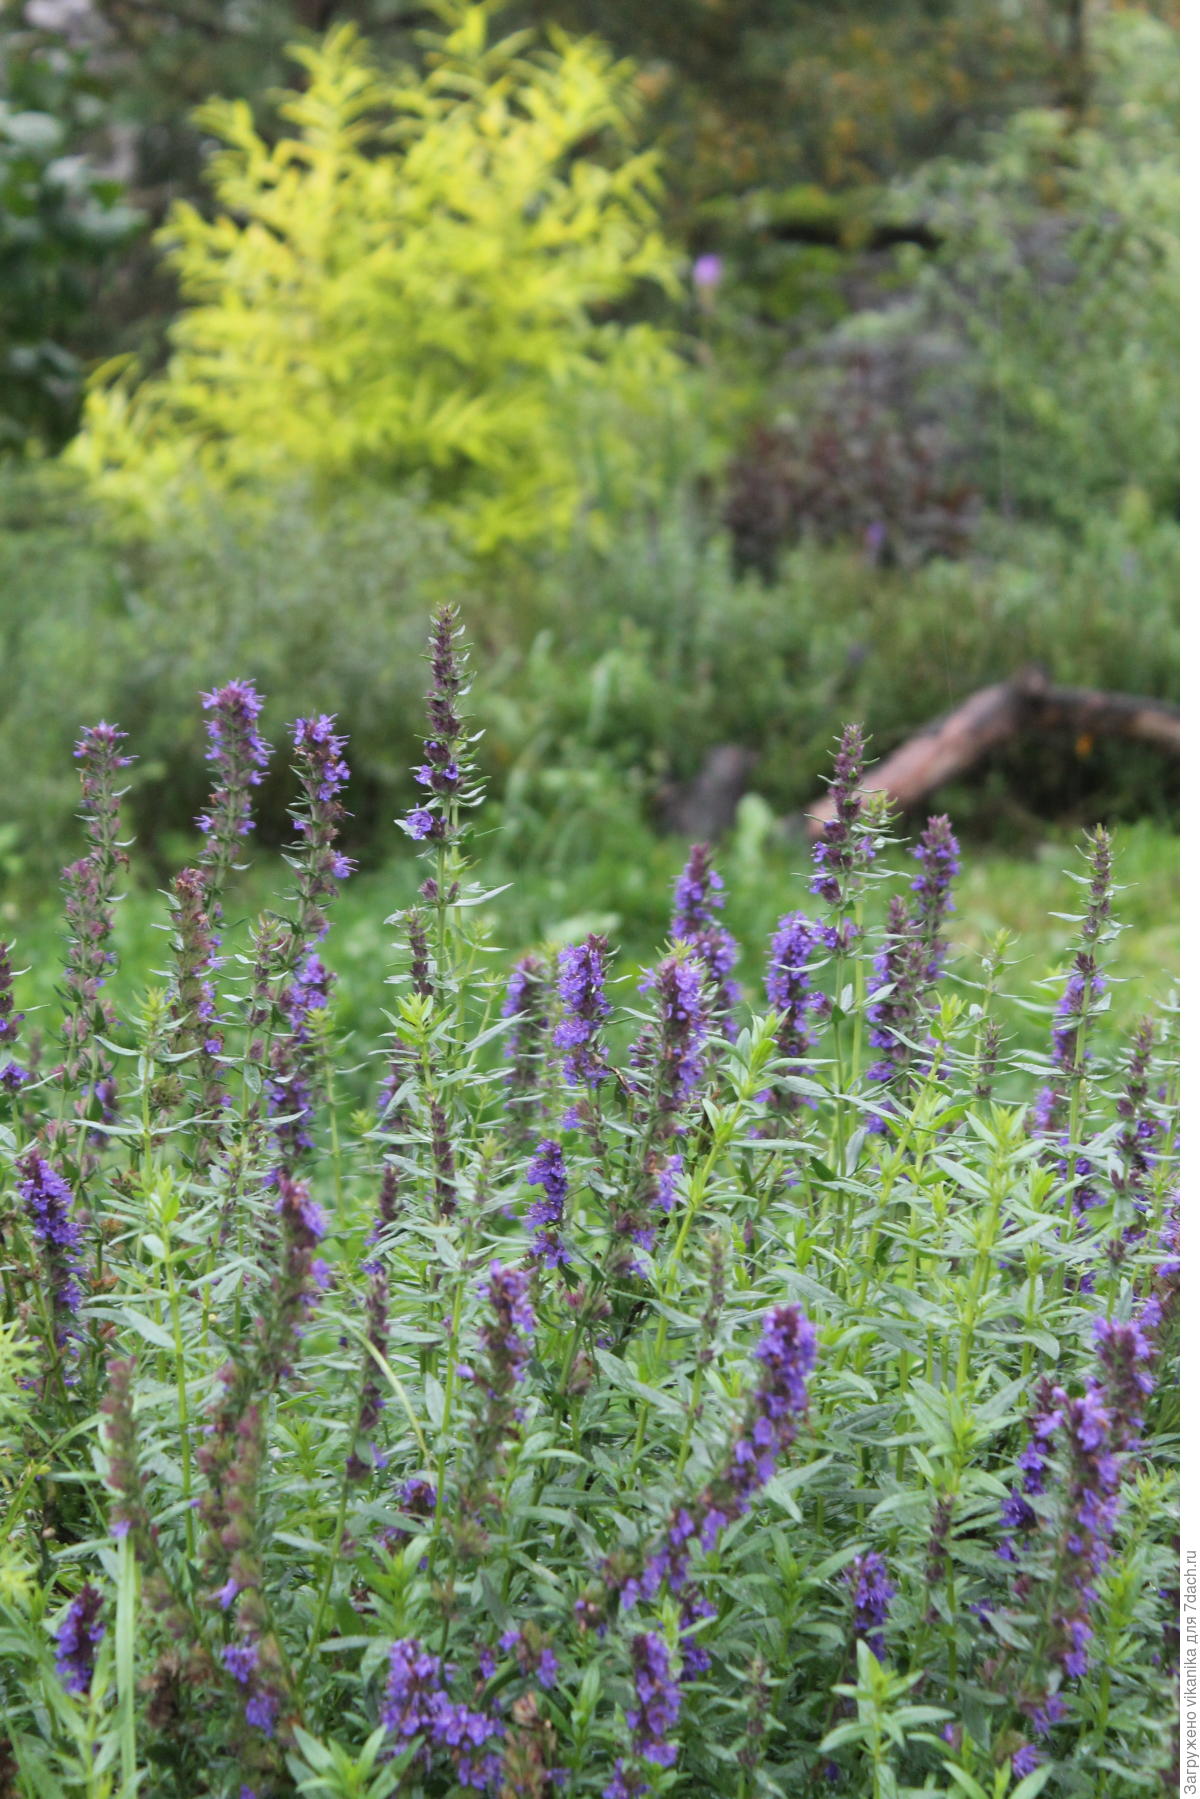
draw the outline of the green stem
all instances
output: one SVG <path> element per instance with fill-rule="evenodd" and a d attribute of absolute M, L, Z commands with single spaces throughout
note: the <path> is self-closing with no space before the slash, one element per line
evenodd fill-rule
<path fill-rule="evenodd" d="M 321 1637 L 335 1569 L 340 1556 L 349 1496 L 350 1479 L 348 1471 L 344 1471 L 340 1490 L 338 1508 L 320 1593 L 314 1615 L 310 1638 L 296 1676 L 297 1688 L 302 1687 Z"/>

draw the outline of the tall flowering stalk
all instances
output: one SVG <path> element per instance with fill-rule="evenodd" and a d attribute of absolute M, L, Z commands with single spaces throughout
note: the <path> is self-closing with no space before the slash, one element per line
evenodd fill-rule
<path fill-rule="evenodd" d="M 675 910 L 671 923 L 672 938 L 688 945 L 706 969 L 710 991 L 710 1007 L 714 1024 L 733 1041 L 738 1031 L 732 1014 L 740 998 L 740 986 L 730 977 L 738 955 L 738 945 L 730 932 L 719 923 L 717 915 L 725 903 L 724 882 L 713 866 L 712 851 L 705 842 L 693 845 L 675 888 Z"/>
<path fill-rule="evenodd" d="M 12 1056 L 11 1052 L 17 1043 L 24 1014 L 14 1010 L 11 946 L 0 939 L 0 1091 L 16 1094 L 31 1078 L 29 1071 Z"/>
<path fill-rule="evenodd" d="M 1098 961 L 1098 950 L 1112 935 L 1112 841 L 1101 825 L 1087 836 L 1089 866 L 1087 910 L 1081 924 L 1079 943 L 1065 989 L 1057 1005 L 1052 1033 L 1052 1069 L 1050 1081 L 1039 1094 L 1031 1115 L 1032 1131 L 1058 1142 L 1066 1153 L 1059 1165 L 1065 1178 L 1074 1183 L 1072 1207 L 1081 1216 L 1100 1202 L 1091 1178 L 1093 1171 L 1081 1141 L 1089 1051 L 1086 1046 L 1089 1022 L 1108 986 Z"/>
<path fill-rule="evenodd" d="M 66 1690 L 81 1695 L 90 1689 L 94 1672 L 96 1650 L 106 1631 L 100 1616 L 103 1605 L 101 1592 L 86 1582 L 69 1606 L 56 1634 L 56 1670 Z"/>
<path fill-rule="evenodd" d="M 458 1535 L 462 1548 L 478 1550 L 485 1545 L 482 1529 L 483 1514 L 496 1500 L 487 1485 L 492 1469 L 502 1465 L 507 1445 L 517 1436 L 524 1414 L 517 1400 L 532 1352 L 535 1319 L 529 1296 L 529 1276 L 519 1268 L 507 1268 L 495 1259 L 478 1290 L 486 1305 L 479 1331 L 479 1356 L 473 1364 L 463 1363 L 457 1373 L 473 1387 L 477 1400 L 472 1467 L 461 1498 L 462 1522 Z"/>
<path fill-rule="evenodd" d="M 1147 1320 L 1094 1320 L 1097 1367 L 1082 1395 L 1074 1396 L 1045 1378 L 1040 1381 L 1026 1445 L 1018 1459 L 1023 1481 L 1011 1490 L 1000 1517 L 1008 1532 L 997 1549 L 1002 1559 L 1018 1566 L 1016 1592 L 1026 1598 L 1029 1590 L 1029 1555 L 1040 1534 L 1049 1534 L 1049 1566 L 1043 1627 L 1034 1661 L 1047 1654 L 1057 1668 L 1056 1681 L 1078 1681 L 1088 1672 L 1099 1578 L 1107 1563 L 1120 1508 L 1125 1459 L 1140 1445 L 1146 1401 L 1154 1386 L 1152 1370 L 1158 1347 L 1144 1325 L 1157 1323 L 1157 1311 Z M 1038 1736 L 1044 1736 L 1067 1715 L 1066 1700 L 1036 1664 L 1021 1706 Z"/>
<path fill-rule="evenodd" d="M 542 1189 L 543 1197 L 529 1205 L 528 1222 L 534 1229 L 530 1250 L 531 1255 L 547 1269 L 569 1264 L 571 1257 L 562 1237 L 569 1178 L 561 1145 L 551 1138 L 539 1142 L 526 1174 L 528 1184 Z"/>
<path fill-rule="evenodd" d="M 644 976 L 638 990 L 654 996 L 654 1016 L 632 1049 L 634 1124 L 641 1143 L 641 1159 L 614 1198 L 612 1262 L 616 1272 L 643 1271 L 631 1247 L 652 1248 L 662 1216 L 674 1208 L 684 1159 L 675 1146 L 695 1108 L 705 1071 L 704 1050 L 708 1037 L 709 1013 L 705 968 L 692 949 L 681 945 Z"/>
<path fill-rule="evenodd" d="M 920 865 L 920 871 L 910 884 L 914 898 L 912 923 L 926 950 L 924 973 L 927 984 L 936 981 L 944 968 L 947 946 L 942 933 L 946 918 L 955 909 L 950 884 L 960 871 L 960 850 L 947 815 L 938 815 L 929 818 L 920 838 L 911 853 Z"/>
<path fill-rule="evenodd" d="M 663 1534 L 643 1557 L 639 1570 L 621 1579 L 622 1606 L 655 1602 L 664 1584 L 675 1594 L 685 1594 L 689 1584 L 696 1541 L 704 1553 L 714 1548 L 725 1530 L 748 1511 L 755 1496 L 774 1475 L 781 1457 L 794 1441 L 808 1404 L 807 1380 L 816 1365 L 816 1331 L 799 1306 L 785 1305 L 770 1309 L 753 1355 L 760 1368 L 757 1381 L 725 1460 L 715 1476 L 694 1499 L 674 1506 Z"/>
<path fill-rule="evenodd" d="M 208 909 L 209 888 L 202 869 L 183 869 L 174 880 L 172 894 L 175 928 L 172 941 L 174 972 L 171 1011 L 173 1050 L 193 1056 L 199 1095 L 199 1109 L 195 1164 L 202 1169 L 215 1159 L 220 1150 L 220 1122 L 229 1104 L 223 1075 L 224 1033 L 218 1012 L 215 976 L 221 965 L 217 940 Z"/>
<path fill-rule="evenodd" d="M 878 1055 L 867 1071 L 868 1077 L 897 1092 L 916 1054 L 913 1039 L 920 1023 L 922 998 L 928 979 L 929 949 L 904 899 L 894 895 L 889 904 L 885 942 L 875 957 L 867 995 L 868 1042 Z M 876 1116 L 873 1121 L 875 1128 L 884 1129 L 884 1118 Z"/>
<path fill-rule="evenodd" d="M 563 1121 L 568 1128 L 579 1122 L 587 1103 L 587 1094 L 598 1087 L 608 1072 L 608 1062 L 603 1040 L 603 1022 L 613 1011 L 604 989 L 608 944 L 605 936 L 592 934 L 580 945 L 566 946 L 558 956 L 558 992 L 563 1014 L 554 1031 L 554 1045 L 562 1051 L 562 1078 L 569 1088 L 584 1088 L 583 1102 L 568 1109 Z"/>
<path fill-rule="evenodd" d="M 678 1755 L 678 1745 L 670 1741 L 670 1734 L 678 1722 L 682 1704 L 681 1688 L 671 1673 L 669 1650 L 658 1633 L 646 1632 L 634 1636 L 630 1648 L 634 1679 L 635 1704 L 625 1715 L 635 1756 L 660 1767 L 672 1767 Z M 604 1788 L 604 1799 L 630 1799 L 649 1790 L 622 1758 L 617 1762 L 612 1781 Z"/>
<path fill-rule="evenodd" d="M 240 1359 L 227 1361 L 218 1373 L 219 1392 L 197 1460 L 209 1486 L 200 1503 L 200 1517 L 206 1528 L 205 1568 L 217 1602 L 226 1610 L 240 1593 L 260 1584 L 253 1548 L 258 1476 L 262 1457 L 263 1404 L 290 1376 L 299 1336 L 328 1279 L 328 1269 L 315 1252 L 325 1233 L 325 1218 L 305 1184 L 279 1172 L 277 1209 L 281 1222 L 280 1260 L 251 1333 L 250 1343 Z"/>
<path fill-rule="evenodd" d="M 159 1534 L 151 1519 L 146 1501 L 134 1407 L 135 1359 L 117 1357 L 107 1363 L 107 1389 L 100 1405 L 108 1454 L 107 1481 L 110 1491 L 109 1516 L 112 1533 L 118 1540 L 129 1538 L 142 1573 L 143 1596 L 174 1642 L 186 1650 L 193 1678 L 201 1681 L 212 1669 L 211 1659 L 199 1635 L 196 1622 L 177 1591 L 164 1565 Z"/>
<path fill-rule="evenodd" d="M 638 990 L 653 996 L 656 1017 L 635 1046 L 630 1059 L 637 1071 L 638 1117 L 652 1143 L 671 1142 L 681 1130 L 704 1076 L 703 1050 L 707 1036 L 710 1015 L 706 995 L 705 966 L 691 947 L 681 947 L 664 958 L 653 971 L 645 971 Z"/>
<path fill-rule="evenodd" d="M 506 1064 L 506 1135 L 514 1150 L 526 1149 L 535 1135 L 538 1121 L 545 1113 L 545 1066 L 549 1037 L 551 992 L 549 967 L 541 956 L 529 955 L 521 958 L 511 972 L 500 1014 L 513 1022 L 504 1049 Z"/>
<path fill-rule="evenodd" d="M 276 941 L 275 980 L 267 1015 L 273 1010 L 283 1025 L 271 1043 L 266 1093 L 282 1170 L 294 1172 L 306 1152 L 313 1148 L 312 1127 L 320 1046 L 312 1024 L 313 1016 L 327 1009 L 334 977 L 322 962 L 316 949 L 329 930 L 328 907 L 355 864 L 335 847 L 345 812 L 341 797 L 350 775 L 343 753 L 348 740 L 336 732 L 333 717 L 320 715 L 296 721 L 292 734 L 302 795 L 290 814 L 302 845 L 290 860 L 297 875 L 298 917 L 285 937 Z"/>
<path fill-rule="evenodd" d="M 413 771 L 422 793 L 420 803 L 397 822 L 413 840 L 427 844 L 434 852 L 435 872 L 422 885 L 421 898 L 437 910 L 440 935 L 444 940 L 447 910 L 459 898 L 461 865 L 457 854 L 464 832 L 462 813 L 481 804 L 484 793 L 470 754 L 473 741 L 467 730 L 461 703 L 470 691 L 466 656 L 461 646 L 463 631 L 455 608 L 445 605 L 435 612 L 429 643 L 431 684 L 426 696 L 428 735 L 423 744 L 423 760 Z"/>
<path fill-rule="evenodd" d="M 301 785 L 301 802 L 291 810 L 294 828 L 300 838 L 299 852 L 292 858 L 298 877 L 299 915 L 296 926 L 295 963 L 325 937 L 329 928 L 327 907 L 342 882 L 353 872 L 354 862 L 335 847 L 341 823 L 347 815 L 341 797 L 351 775 L 343 753 L 349 739 L 336 733 L 336 719 L 326 714 L 298 720 L 292 730 L 297 771 Z"/>
<path fill-rule="evenodd" d="M 77 1106 L 83 1116 L 96 1115 L 106 1123 L 116 1116 L 117 1096 L 112 1060 L 98 1039 L 111 1033 L 116 1020 L 103 989 L 116 957 L 110 946 L 113 932 L 116 877 L 128 859 L 119 837 L 120 775 L 133 759 L 120 753 L 127 734 L 103 722 L 83 731 L 74 752 L 80 764 L 83 819 L 89 852 L 61 872 L 70 942 L 64 979 L 63 1078 L 68 1086 L 79 1090 Z"/>
<path fill-rule="evenodd" d="M 1115 1144 L 1115 1165 L 1111 1178 L 1114 1191 L 1129 1201 L 1138 1213 L 1144 1212 L 1147 1205 L 1147 1184 L 1157 1160 L 1156 1150 L 1161 1136 L 1161 1125 L 1152 1108 L 1150 1070 L 1155 1038 L 1154 1021 L 1148 1017 L 1141 1020 L 1135 1030 L 1127 1059 L 1124 1086 L 1115 1106 L 1122 1125 Z"/>
<path fill-rule="evenodd" d="M 211 715 L 206 724 L 207 743 L 206 760 L 213 765 L 215 776 L 205 811 L 195 821 L 205 839 L 199 862 L 204 874 L 207 908 L 219 918 L 219 897 L 244 841 L 253 829 L 252 789 L 261 784 L 272 752 L 256 725 L 264 703 L 252 682 L 235 680 L 201 697 L 204 710 Z"/>
<path fill-rule="evenodd" d="M 760 1375 L 721 1470 L 694 1500 L 675 1505 L 663 1534 L 644 1556 L 639 1570 L 621 1579 L 621 1607 L 655 1602 L 665 1584 L 680 1600 L 685 1631 L 715 1613 L 691 1576 L 695 1541 L 704 1552 L 715 1547 L 723 1531 L 749 1510 L 755 1495 L 774 1475 L 779 1459 L 793 1442 L 808 1403 L 808 1379 L 817 1361 L 817 1334 L 798 1306 L 773 1306 L 753 1353 Z M 675 1764 L 676 1748 L 668 1737 L 680 1714 L 683 1693 L 669 1672 L 666 1645 L 654 1632 L 633 1636 L 631 1655 L 637 1705 L 628 1715 L 634 1754 L 663 1768 Z M 620 1760 L 604 1793 L 611 1799 L 625 1799 L 644 1790 L 634 1769 Z M 708 1655 L 689 1640 L 684 1645 L 684 1678 L 694 1678 L 710 1666 Z"/>
<path fill-rule="evenodd" d="M 948 946 L 942 933 L 946 918 L 953 909 L 951 882 L 959 870 L 959 848 L 946 816 L 931 817 L 912 853 L 921 870 L 910 884 L 912 899 L 894 896 L 889 903 L 885 942 L 875 957 L 867 992 L 868 1042 L 878 1055 L 867 1071 L 868 1077 L 890 1089 L 889 1102 L 900 1096 L 918 1054 L 914 1039 L 919 1031 L 929 991 L 943 970 Z M 876 1113 L 871 1122 L 876 1130 L 885 1128 L 885 1116 Z"/>
<path fill-rule="evenodd" d="M 821 927 L 822 940 L 833 958 L 831 995 L 813 1010 L 824 1014 L 827 1005 L 832 1019 L 832 1075 L 838 1098 L 832 1145 L 834 1168 L 840 1172 L 853 1121 L 845 1097 L 861 1066 L 865 998 L 862 960 L 855 968 L 853 1000 L 847 1003 L 847 968 L 862 930 L 863 898 L 878 850 L 877 838 L 883 819 L 882 796 L 867 796 L 862 789 L 865 758 L 865 739 L 860 725 L 847 725 L 839 741 L 828 796 L 832 811 L 812 852 L 816 871 L 810 880 L 810 891 L 828 907 L 831 916 Z"/>
<path fill-rule="evenodd" d="M 397 1104 L 397 1097 L 402 1087 L 420 1073 L 420 1056 L 413 1050 L 410 1032 L 402 1025 L 397 1031 L 388 1051 L 387 1067 L 377 1103 L 378 1110 L 393 1132 L 400 1134 L 410 1127 L 411 1121 L 409 1106 Z M 420 908 L 410 908 L 402 917 L 409 960 L 409 977 L 413 994 L 422 999 L 433 999 L 435 979 L 425 915 Z"/>
<path fill-rule="evenodd" d="M 853 1599 L 853 1633 L 856 1640 L 864 1641 L 877 1661 L 885 1661 L 886 1653 L 883 1631 L 896 1590 L 888 1575 L 885 1559 L 879 1552 L 871 1551 L 856 1557 L 840 1578 Z"/>
<path fill-rule="evenodd" d="M 55 1368 L 61 1376 L 61 1357 L 73 1335 L 83 1296 L 82 1227 L 74 1208 L 74 1195 L 68 1182 L 33 1148 L 16 1162 L 19 1194 L 40 1255 L 44 1277 L 43 1297 L 52 1340 L 47 1345 Z"/>
<path fill-rule="evenodd" d="M 765 981 L 766 997 L 779 1018 L 774 1040 L 780 1058 L 801 1065 L 790 1072 L 802 1073 L 803 1062 L 816 1046 L 817 1035 L 812 1022 L 821 1014 L 820 997 L 813 990 L 810 964 L 814 953 L 822 944 L 819 927 L 798 910 L 781 918 L 770 944 Z M 777 1083 L 768 1090 L 767 1099 L 774 1110 L 784 1112 L 797 1110 L 801 1103 L 800 1097 Z"/>
<path fill-rule="evenodd" d="M 864 875 L 874 862 L 877 852 L 875 833 L 866 826 L 866 803 L 861 787 L 865 757 L 865 739 L 860 725 L 846 725 L 840 739 L 828 796 L 834 810 L 812 852 L 816 872 L 810 882 L 811 893 L 823 900 L 834 915 L 833 923 L 823 928 L 827 945 L 840 956 L 846 953 L 859 931 L 851 915 L 862 894 Z"/>
<path fill-rule="evenodd" d="M 374 1437 L 383 1416 L 384 1394 L 377 1359 L 386 1357 L 389 1335 L 389 1282 L 386 1268 L 376 1258 L 369 1269 L 365 1306 L 368 1350 L 365 1355 L 358 1410 L 351 1449 L 346 1466 L 347 1477 L 352 1480 L 365 1480 L 373 1467 L 382 1465 L 380 1452 Z"/>

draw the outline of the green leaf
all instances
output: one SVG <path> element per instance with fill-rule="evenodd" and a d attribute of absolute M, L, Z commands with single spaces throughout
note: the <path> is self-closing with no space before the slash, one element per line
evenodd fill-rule
<path fill-rule="evenodd" d="M 115 1639 L 115 1657 L 122 1774 L 122 1799 L 133 1799 L 138 1787 L 137 1756 L 136 1667 L 135 1640 L 138 1603 L 138 1570 L 132 1538 L 127 1534 L 119 1542 Z"/>
<path fill-rule="evenodd" d="M 1011 1794 L 1010 1799 L 1035 1799 L 1048 1782 L 1054 1770 L 1054 1763 L 1046 1763 L 1023 1778 Z"/>
<path fill-rule="evenodd" d="M 969 1799 L 991 1799 L 976 1779 L 965 1770 L 947 1761 L 943 1761 L 942 1765 L 962 1791 L 969 1795 Z"/>

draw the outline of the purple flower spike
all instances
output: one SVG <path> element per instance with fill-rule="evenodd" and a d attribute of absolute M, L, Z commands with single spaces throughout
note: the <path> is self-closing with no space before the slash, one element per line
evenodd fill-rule
<path fill-rule="evenodd" d="M 852 1592 L 854 1607 L 854 1633 L 856 1638 L 865 1641 L 874 1656 L 881 1662 L 887 1657 L 882 1631 L 887 1619 L 889 1607 L 896 1590 L 889 1579 L 884 1558 L 877 1552 L 872 1551 L 857 1557 L 843 1573 L 841 1582 Z"/>
<path fill-rule="evenodd" d="M 246 1686 L 259 1666 L 259 1652 L 257 1644 L 251 1642 L 226 1645 L 222 1651 L 222 1659 L 227 1670 L 239 1684 Z"/>
<path fill-rule="evenodd" d="M 753 1498 L 774 1475 L 780 1457 L 796 1438 L 799 1419 L 808 1405 L 807 1379 L 816 1363 L 816 1330 L 797 1306 L 777 1306 L 768 1313 L 754 1356 L 760 1367 L 759 1377 L 724 1466 L 691 1504 L 674 1507 L 664 1534 L 647 1553 L 640 1571 L 622 1582 L 622 1604 L 628 1608 L 640 1599 L 653 1604 L 665 1582 L 672 1592 L 684 1596 L 684 1612 L 691 1622 L 708 1615 L 689 1580 L 695 1539 L 705 1553 L 713 1549 L 727 1526 L 748 1511 Z"/>
<path fill-rule="evenodd" d="M 53 1308 L 57 1313 L 78 1314 L 82 1296 L 79 1283 L 82 1272 L 80 1254 L 82 1231 L 79 1221 L 72 1216 L 74 1196 L 66 1180 L 35 1150 L 30 1150 L 15 1164 L 20 1178 L 18 1189 L 45 1265 Z"/>
<path fill-rule="evenodd" d="M 711 990 L 714 1019 L 729 1039 L 736 1040 L 737 1028 L 731 1014 L 741 996 L 738 984 L 729 977 L 738 955 L 738 947 L 732 935 L 718 923 L 716 915 L 724 905 L 724 883 L 712 866 L 712 853 L 707 843 L 694 844 L 675 888 L 675 911 L 671 926 L 672 936 L 690 947 L 706 969 Z"/>
<path fill-rule="evenodd" d="M 817 926 L 801 912 L 793 912 L 782 917 L 771 942 L 765 981 L 766 998 L 781 1019 L 775 1037 L 780 1057 L 800 1062 L 815 1047 L 816 1037 L 808 1022 L 810 1016 L 817 1016 L 808 964 L 821 940 Z M 774 1087 L 763 1096 L 777 1110 L 796 1110 L 802 1102 L 798 1097 L 782 1087 Z"/>
<path fill-rule="evenodd" d="M 460 814 L 481 804 L 483 791 L 470 755 L 473 739 L 467 735 L 461 704 L 469 690 L 466 656 L 460 646 L 463 633 L 454 607 L 442 606 L 436 611 L 429 640 L 429 658 L 432 680 L 426 695 L 428 734 L 423 743 L 423 759 L 413 770 L 422 793 L 420 803 L 396 822 L 413 840 L 434 845 L 458 843 L 465 831 Z M 441 891 L 442 868 L 439 861 L 438 870 L 423 886 L 422 895 L 429 903 L 447 903 L 453 900 L 452 883 Z"/>
<path fill-rule="evenodd" d="M 401 1746 L 416 1743 L 418 1765 L 429 1771 L 440 1758 L 448 1761 L 459 1784 L 484 1791 L 499 1774 L 499 1759 L 487 1744 L 503 1733 L 499 1720 L 451 1700 L 447 1686 L 453 1671 L 440 1657 L 428 1652 L 417 1639 L 403 1639 L 392 1645 L 380 1719 L 385 1729 Z"/>
<path fill-rule="evenodd" d="M 13 989 L 13 974 L 10 946 L 0 939 L 0 1048 L 15 1044 L 24 1015 L 14 1010 Z M 31 1078 L 27 1070 L 12 1060 L 0 1066 L 0 1089 L 15 1093 Z"/>
<path fill-rule="evenodd" d="M 488 1303 L 488 1316 L 480 1328 L 479 1337 L 485 1361 L 481 1368 L 462 1366 L 461 1375 L 488 1394 L 489 1415 L 484 1424 L 484 1436 L 499 1442 L 511 1433 L 519 1419 L 513 1407 L 513 1392 L 525 1379 L 525 1367 L 533 1350 L 534 1317 L 529 1298 L 529 1274 L 494 1261 L 486 1281 L 480 1281 L 479 1291 Z"/>
<path fill-rule="evenodd" d="M 529 1207 L 529 1223 L 537 1227 L 531 1246 L 531 1253 L 548 1268 L 569 1263 L 570 1257 L 560 1237 L 568 1188 L 568 1177 L 562 1146 L 550 1138 L 539 1143 L 536 1153 L 529 1165 L 526 1178 L 529 1185 L 543 1188 L 544 1196 Z"/>
<path fill-rule="evenodd" d="M 558 956 L 558 991 L 565 1015 L 554 1031 L 554 1044 L 563 1051 L 563 1077 L 569 1087 L 597 1088 L 608 1070 L 601 1040 L 602 1025 L 613 1009 L 604 992 L 605 962 L 608 947 L 606 937 L 591 934 L 583 944 L 565 947 Z"/>
<path fill-rule="evenodd" d="M 928 950 L 903 899 L 894 895 L 889 905 L 886 942 L 876 956 L 868 990 L 867 1018 L 870 1024 L 869 1042 L 880 1054 L 868 1070 L 869 1077 L 886 1085 L 896 1084 L 913 1059 L 912 1037 L 919 1022 L 922 995 L 927 981 Z M 883 1119 L 875 1119 L 876 1128 L 883 1128 Z"/>
<path fill-rule="evenodd" d="M 817 871 L 810 883 L 812 893 L 826 902 L 835 912 L 844 913 L 851 907 L 861 885 L 863 874 L 876 857 L 874 836 L 862 828 L 864 801 L 860 788 L 864 769 L 865 741 L 861 726 L 846 725 L 839 742 L 829 794 L 834 810 L 812 852 Z M 848 947 L 852 926 L 844 918 L 830 947 L 842 950 Z"/>
<path fill-rule="evenodd" d="M 111 947 L 116 875 L 128 861 L 119 830 L 120 773 L 133 759 L 118 753 L 127 734 L 103 722 L 83 732 L 74 752 L 81 765 L 82 812 L 89 853 L 61 871 L 70 942 L 65 977 L 64 1059 L 63 1074 L 68 1085 L 81 1085 L 85 1069 L 91 1074 L 91 1087 L 80 1093 L 76 1109 L 85 1116 L 93 1101 L 103 1121 L 110 1122 L 115 1114 L 116 1090 L 111 1059 L 96 1038 L 110 1032 L 116 1019 L 102 990 L 116 959 Z"/>
<path fill-rule="evenodd" d="M 915 926 L 926 948 L 925 980 L 932 983 L 940 975 L 946 955 L 946 945 L 941 933 L 947 915 L 955 909 L 950 884 L 960 871 L 959 846 L 946 815 L 937 815 L 929 819 L 920 839 L 912 854 L 921 866 L 921 871 L 911 883 L 911 890 L 916 897 Z"/>
<path fill-rule="evenodd" d="M 69 1606 L 67 1613 L 56 1634 L 56 1667 L 59 1677 L 67 1691 L 76 1694 L 86 1693 L 90 1688 L 94 1670 L 96 1648 L 106 1631 L 99 1617 L 102 1601 L 100 1592 L 88 1582 Z"/>
<path fill-rule="evenodd" d="M 1096 951 L 1103 939 L 1111 934 L 1112 840 L 1102 826 L 1087 836 L 1090 872 L 1088 907 L 1080 931 L 1080 941 L 1064 991 L 1057 1006 L 1052 1031 L 1052 1071 L 1049 1085 L 1040 1093 L 1027 1121 L 1030 1133 L 1055 1139 L 1064 1152 L 1057 1165 L 1062 1177 L 1074 1176 L 1071 1202 L 1074 1213 L 1080 1217 L 1101 1203 L 1101 1196 L 1092 1180 L 1093 1166 L 1080 1145 L 1068 1144 L 1066 1129 L 1071 1091 L 1083 1080 L 1091 1053 L 1084 1046 L 1087 1022 L 1108 987 L 1097 960 Z"/>
<path fill-rule="evenodd" d="M 669 955 L 639 984 L 639 991 L 653 993 L 657 1002 L 657 1026 L 635 1046 L 631 1059 L 640 1072 L 640 1083 L 648 1115 L 655 1119 L 655 1137 L 678 1131 L 680 1117 L 703 1077 L 703 1051 L 708 1025 L 703 964 L 691 953 Z"/>
<path fill-rule="evenodd" d="M 269 1738 L 273 1736 L 279 1707 L 277 1699 L 270 1692 L 258 1691 L 248 1700 L 245 1707 L 246 1722 Z"/>
<path fill-rule="evenodd" d="M 272 751 L 256 729 L 264 701 L 251 682 L 236 680 L 201 696 L 203 709 L 211 714 L 206 727 L 209 743 L 205 758 L 214 765 L 216 778 L 205 811 L 195 822 L 206 838 L 200 860 L 207 873 L 209 892 L 218 893 L 230 868 L 235 865 L 240 843 L 253 829 L 251 789 L 261 784 Z"/>
<path fill-rule="evenodd" d="M 671 1675 L 669 1654 L 665 1642 L 654 1632 L 634 1636 L 631 1647 L 637 1705 L 626 1714 L 635 1752 L 654 1765 L 669 1767 L 675 1762 L 679 1748 L 668 1740 L 670 1732 L 678 1722 L 682 1700 L 679 1685 Z"/>
<path fill-rule="evenodd" d="M 348 739 L 335 731 L 336 720 L 326 714 L 296 721 L 293 730 L 293 741 L 302 792 L 302 803 L 291 811 L 293 822 L 302 844 L 299 865 L 300 918 L 298 932 L 301 945 L 308 946 L 323 939 L 329 927 L 324 908 L 353 869 L 354 863 L 334 848 L 341 822 L 347 815 L 340 797 L 351 775 L 343 754 Z"/>

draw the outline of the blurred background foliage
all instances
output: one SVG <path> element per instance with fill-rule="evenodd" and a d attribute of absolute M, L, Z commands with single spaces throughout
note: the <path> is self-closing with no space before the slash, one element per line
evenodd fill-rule
<path fill-rule="evenodd" d="M 663 819 L 718 745 L 742 749 L 764 842 L 818 793 L 830 738 L 846 718 L 864 719 L 881 754 L 977 687 L 1037 662 L 1057 681 L 1177 698 L 1178 16 L 1170 6 L 1097 0 L 677 0 L 515 0 L 504 8 L 375 0 L 6 0 L 0 39 L 0 750 L 13 774 L 0 807 L 0 874 L 16 889 L 73 853 L 71 737 L 79 720 L 117 717 L 139 753 L 130 801 L 143 850 L 160 873 L 180 860 L 201 794 L 196 693 L 231 675 L 253 676 L 269 695 L 274 739 L 301 709 L 336 710 L 352 735 L 356 852 L 370 863 L 392 848 L 420 717 L 420 648 L 431 603 L 459 600 L 476 647 L 495 854 L 561 882 Z M 1012 848 L 1084 819 L 1174 818 L 1176 771 L 1154 752 L 1071 739 L 1015 745 L 943 797 L 966 827 Z M 284 769 L 265 793 L 268 837 L 283 831 Z"/>

